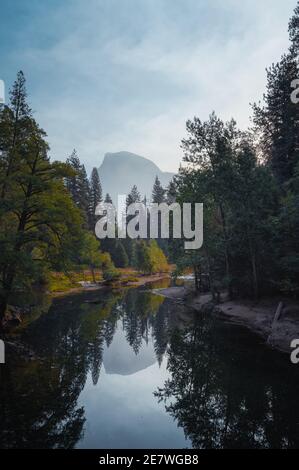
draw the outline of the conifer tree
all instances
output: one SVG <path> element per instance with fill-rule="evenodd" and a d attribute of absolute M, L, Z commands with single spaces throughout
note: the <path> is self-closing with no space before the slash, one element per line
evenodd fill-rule
<path fill-rule="evenodd" d="M 127 255 L 126 251 L 122 242 L 118 240 L 115 244 L 115 246 L 114 250 L 112 254 L 112 259 L 116 267 L 123 268 L 127 267 L 129 263 L 128 255 Z"/>
<path fill-rule="evenodd" d="M 79 212 L 74 205 L 63 184 L 63 179 L 69 174 L 69 166 L 56 162 L 51 163 L 48 154 L 49 147 L 45 140 L 46 134 L 30 115 L 24 90 L 25 80 L 22 74 L 18 74 L 17 81 L 14 86 L 11 95 L 12 105 L 1 110 L 0 117 L 1 126 L 4 130 L 11 128 L 14 132 L 1 134 L 2 138 L 1 146 L 3 152 L 0 157 L 0 173 L 1 181 L 7 178 L 9 182 L 2 193 L 0 204 L 0 323 L 5 314 L 7 306 L 14 298 L 15 290 L 30 292 L 30 286 L 35 282 L 43 278 L 48 268 L 53 266 L 58 257 L 63 264 L 80 241 L 81 225 L 82 221 Z M 12 163 L 9 172 L 7 163 Z M 10 138 L 15 139 L 14 147 Z M 10 127 L 12 122 L 16 123 L 14 127 Z"/>
<path fill-rule="evenodd" d="M 126 252 L 129 259 L 129 265 L 133 267 L 136 263 L 136 240 L 131 239 L 128 237 L 122 241 Z M 138 190 L 136 185 L 134 185 L 131 190 L 126 199 L 126 205 L 127 207 L 132 204 L 141 202 L 141 196 Z M 129 215 L 126 219 L 126 223 L 128 224 L 130 220 L 134 217 L 133 215 Z"/>
<path fill-rule="evenodd" d="M 157 175 L 153 186 L 152 195 L 152 202 L 155 203 L 159 204 L 163 202 L 165 202 L 165 189 L 163 188 L 159 179 Z"/>
<path fill-rule="evenodd" d="M 141 197 L 136 185 L 134 185 L 131 190 L 129 194 L 126 199 L 126 205 L 129 206 L 129 205 L 134 203 L 138 203 L 141 201 Z"/>
<path fill-rule="evenodd" d="M 71 167 L 74 171 L 73 175 L 66 178 L 66 186 L 70 193 L 74 202 L 78 208 L 82 211 L 86 227 L 88 226 L 88 222 L 90 218 L 90 188 L 89 183 L 84 165 L 82 165 L 75 149 L 74 149 L 71 155 L 67 160 L 67 162 Z"/>
<path fill-rule="evenodd" d="M 22 71 L 19 71 L 16 79 L 10 92 L 10 105 L 2 108 L 0 118 L 0 152 L 2 152 L 1 161 L 1 174 L 0 187 L 1 189 L 0 196 L 4 200 L 6 191 L 14 180 L 14 173 L 19 167 L 19 152 L 20 146 L 29 134 L 31 125 L 31 110 L 27 102 L 26 80 Z"/>
<path fill-rule="evenodd" d="M 289 35 L 291 43 L 290 49 L 291 53 L 295 54 L 298 58 L 299 50 L 299 2 L 298 2 L 293 15 L 289 23 Z"/>
<path fill-rule="evenodd" d="M 176 185 L 174 179 L 172 179 L 169 184 L 167 190 L 167 203 L 170 204 L 174 203 L 176 200 Z"/>
<path fill-rule="evenodd" d="M 289 23 L 289 33 L 291 44 L 288 52 L 282 56 L 281 60 L 277 63 L 272 65 L 267 71 L 267 88 L 264 97 L 264 106 L 254 104 L 254 121 L 260 134 L 260 140 L 264 158 L 266 159 L 278 181 L 282 184 L 294 176 L 295 167 L 299 159 L 299 105 L 292 102 L 291 97 L 292 90 L 291 84 L 294 80 L 299 78 L 298 56 L 299 52 L 299 4 L 295 10 L 294 14 Z"/>
<path fill-rule="evenodd" d="M 96 219 L 95 211 L 97 206 L 101 201 L 102 203 L 102 189 L 98 172 L 97 168 L 93 168 L 91 175 L 90 182 L 90 199 L 89 206 L 90 216 L 89 218 L 90 230 L 94 230 Z"/>
<path fill-rule="evenodd" d="M 104 202 L 107 203 L 113 204 L 112 198 L 111 197 L 109 193 L 106 193 L 105 199 Z"/>

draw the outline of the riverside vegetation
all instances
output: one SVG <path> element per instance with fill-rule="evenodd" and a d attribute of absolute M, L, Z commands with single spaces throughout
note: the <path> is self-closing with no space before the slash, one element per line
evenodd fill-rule
<path fill-rule="evenodd" d="M 291 98 L 292 84 L 299 76 L 298 64 L 299 46 L 299 3 L 289 23 L 290 47 L 277 64 L 273 64 L 267 71 L 267 87 L 262 103 L 253 104 L 253 126 L 246 131 L 239 130 L 234 119 L 225 123 L 213 112 L 207 121 L 202 121 L 197 117 L 187 122 L 187 137 L 182 140 L 185 164 L 165 189 L 157 177 L 153 187 L 152 202 L 204 203 L 204 243 L 202 249 L 186 251 L 181 240 L 156 240 L 106 239 L 99 242 L 94 235 L 96 205 L 101 201 L 112 202 L 109 194 L 103 196 L 98 171 L 94 168 L 89 179 L 75 149 L 65 163 L 50 160 L 46 135 L 34 118 L 27 100 L 24 74 L 20 71 L 10 93 L 10 103 L 0 107 L 0 323 L 2 324 L 11 305 L 21 304 L 25 294 L 53 283 L 53 272 L 59 272 L 63 276 L 89 269 L 93 282 L 97 282 L 95 273 L 99 271 L 108 284 L 120 278 L 119 268 L 130 267 L 146 275 L 168 270 L 168 262 L 176 263 L 176 275 L 190 268 L 194 270 L 196 290 L 209 288 L 216 299 L 221 290 L 227 290 L 231 298 L 247 296 L 256 299 L 265 295 L 286 295 L 296 298 L 299 293 L 299 107 Z M 127 204 L 144 201 L 137 187 L 133 187 L 127 198 Z M 83 280 L 78 274 L 76 281 Z"/>

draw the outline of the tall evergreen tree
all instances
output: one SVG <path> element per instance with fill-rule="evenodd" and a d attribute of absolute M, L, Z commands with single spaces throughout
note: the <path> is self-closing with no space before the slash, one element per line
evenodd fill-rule
<path fill-rule="evenodd" d="M 182 141 L 182 147 L 184 150 L 184 160 L 188 163 L 192 164 L 191 168 L 181 169 L 181 175 L 183 178 L 187 194 L 189 190 L 188 199 L 182 202 L 190 202 L 207 201 L 207 205 L 212 200 L 217 209 L 222 231 L 221 243 L 225 260 L 226 278 L 226 282 L 232 297 L 232 280 L 231 259 L 230 232 L 228 222 L 229 213 L 228 200 L 233 171 L 234 161 L 234 149 L 238 141 L 239 133 L 236 128 L 236 122 L 232 120 L 226 123 L 220 120 L 213 111 L 207 121 L 203 122 L 196 116 L 193 121 L 187 121 L 188 138 Z M 201 190 L 205 191 L 204 199 L 198 197 Z M 209 193 L 210 199 L 206 198 Z M 200 178 L 202 180 L 199 185 Z"/>
<path fill-rule="evenodd" d="M 124 247 L 123 243 L 119 240 L 115 243 L 115 247 L 114 250 L 112 254 L 112 259 L 116 267 L 120 268 L 124 268 L 128 266 L 129 262 L 128 256 Z"/>
<path fill-rule="evenodd" d="M 264 98 L 264 106 L 254 104 L 254 121 L 260 133 L 262 151 L 274 174 L 280 183 L 288 181 L 294 174 L 295 167 L 299 159 L 299 106 L 291 101 L 290 97 L 292 92 L 291 84 L 293 80 L 298 79 L 299 75 L 298 59 L 299 49 L 298 45 L 299 31 L 299 5 L 298 5 L 289 24 L 289 32 L 291 43 L 288 53 L 284 54 L 279 62 L 271 66 L 267 71 L 267 88 Z"/>
<path fill-rule="evenodd" d="M 136 241 L 128 237 L 123 240 L 123 243 L 124 247 L 129 259 L 129 265 L 131 266 L 135 266 L 136 262 Z M 134 185 L 131 190 L 126 199 L 126 205 L 127 207 L 132 204 L 141 202 L 141 196 L 138 190 L 136 185 Z M 127 224 L 128 224 L 130 220 L 135 216 L 131 215 L 127 216 L 126 220 Z"/>
<path fill-rule="evenodd" d="M 4 199 L 6 191 L 15 178 L 14 173 L 19 167 L 18 151 L 24 140 L 30 131 L 31 123 L 31 110 L 27 102 L 26 80 L 22 71 L 19 71 L 15 82 L 10 92 L 10 105 L 2 107 L 0 119 L 0 152 L 2 152 L 1 159 L 1 176 L 0 185 L 1 191 L 0 193 L 1 199 Z"/>
<path fill-rule="evenodd" d="M 111 256 L 112 257 L 115 251 L 116 245 L 116 240 L 111 238 L 106 238 L 102 240 L 101 241 L 101 246 L 104 252 L 108 252 Z M 109 193 L 106 193 L 104 201 L 104 203 L 110 204 L 114 204 L 113 203 L 112 199 Z M 114 224 L 114 219 L 113 222 Z"/>
<path fill-rule="evenodd" d="M 80 225 L 82 221 L 79 212 L 73 204 L 63 184 L 63 178 L 69 173 L 69 166 L 56 162 L 51 163 L 48 154 L 48 145 L 45 140 L 45 132 L 41 129 L 33 118 L 29 116 L 29 108 L 25 101 L 25 94 L 19 99 L 20 115 L 24 112 L 25 117 L 23 121 L 18 121 L 18 136 L 23 135 L 13 148 L 13 164 L 9 177 L 14 176 L 6 186 L 1 201 L 0 239 L 0 322 L 3 318 L 8 304 L 14 298 L 14 291 L 24 289 L 28 292 L 33 283 L 43 278 L 44 274 L 58 257 L 62 259 L 68 256 L 80 238 Z M 7 171 L 7 157 L 12 149 L 10 137 L 15 135 L 14 130 L 12 134 L 2 134 L 2 148 L 3 152 L 0 158 L 0 175 L 3 182 Z M 17 101 L 14 93 L 21 88 L 15 85 L 11 94 L 13 103 L 12 108 L 2 110 L 0 118 L 1 124 L 6 130 L 10 125 Z M 22 79 L 20 86 L 25 84 Z"/>
<path fill-rule="evenodd" d="M 106 193 L 105 199 L 104 202 L 107 203 L 113 204 L 112 198 L 111 197 L 109 193 Z"/>
<path fill-rule="evenodd" d="M 152 195 L 152 202 L 155 203 L 159 204 L 163 202 L 165 202 L 165 194 L 166 192 L 164 188 L 163 188 L 159 179 L 157 175 L 153 186 Z"/>
<path fill-rule="evenodd" d="M 80 204 L 79 206 L 86 216 L 87 220 L 89 220 L 90 216 L 90 186 L 86 170 L 84 165 L 82 165 L 82 167 L 79 182 L 80 180 Z"/>
<path fill-rule="evenodd" d="M 299 51 L 299 2 L 298 2 L 293 15 L 289 23 L 289 35 L 291 42 L 290 51 L 296 55 L 298 59 Z"/>
<path fill-rule="evenodd" d="M 172 179 L 169 184 L 167 190 L 167 203 L 170 204 L 174 203 L 176 200 L 176 185 L 174 179 Z"/>
<path fill-rule="evenodd" d="M 90 182 L 90 202 L 89 206 L 90 214 L 89 221 L 91 230 L 94 230 L 96 219 L 95 211 L 97 206 L 101 201 L 102 203 L 102 189 L 100 181 L 99 174 L 97 168 L 93 168 L 91 175 Z"/>
<path fill-rule="evenodd" d="M 66 178 L 66 186 L 70 193 L 74 202 L 78 208 L 82 211 L 84 218 L 86 227 L 88 226 L 88 222 L 90 218 L 90 188 L 85 166 L 81 164 L 80 160 L 75 149 L 70 156 L 67 160 L 67 163 L 71 166 L 74 171 L 73 175 Z"/>
<path fill-rule="evenodd" d="M 130 204 L 137 203 L 141 202 L 141 197 L 136 185 L 134 185 L 131 190 L 129 194 L 126 199 L 126 205 L 129 206 Z"/>

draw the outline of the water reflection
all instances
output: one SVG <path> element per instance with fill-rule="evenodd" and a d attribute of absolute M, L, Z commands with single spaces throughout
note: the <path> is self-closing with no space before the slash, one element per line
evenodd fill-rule
<path fill-rule="evenodd" d="M 29 346 L 38 359 L 29 362 L 22 360 L 14 354 L 7 354 L 7 363 L 1 370 L 0 398 L 1 402 L 0 443 L 1 448 L 48 447 L 72 448 L 80 441 L 84 442 L 87 403 L 78 401 L 84 387 L 97 386 L 103 376 L 114 374 L 128 376 L 148 368 L 156 363 L 160 364 L 169 340 L 170 331 L 176 317 L 162 297 L 135 290 L 128 291 L 91 293 L 78 295 L 57 300 L 47 314 L 40 316 L 21 332 L 21 341 Z M 150 386 L 150 401 L 156 403 L 152 393 L 158 380 L 152 380 Z M 165 418 L 172 426 L 177 434 L 176 427 L 169 418 Z M 114 446 L 118 447 L 122 443 L 114 438 Z M 161 375 L 161 384 L 166 375 L 165 369 Z M 99 394 L 98 403 L 106 399 Z M 180 433 L 183 443 L 186 438 Z M 160 414 L 165 415 L 160 406 Z M 129 443 L 134 448 L 134 442 Z M 101 441 L 97 445 L 101 447 Z"/>
<path fill-rule="evenodd" d="M 59 299 L 54 302 L 48 313 L 38 316 L 20 332 L 20 340 L 34 351 L 35 359 L 28 362 L 8 351 L 6 365 L 0 367 L 0 448 L 50 448 L 61 447 L 120 448 L 233 447 L 298 447 L 299 408 L 297 404 L 299 385 L 297 369 L 288 363 L 288 358 L 269 351 L 258 343 L 256 337 L 241 329 L 212 319 L 208 313 L 205 317 L 143 289 L 91 292 Z"/>
<path fill-rule="evenodd" d="M 158 399 L 164 402 L 168 413 L 177 421 L 191 441 L 194 448 L 299 448 L 299 408 L 298 404 L 299 388 L 299 371 L 289 363 L 289 358 L 273 352 L 258 344 L 255 337 L 244 330 L 217 322 L 208 316 L 197 316 L 191 329 L 173 335 L 168 356 L 168 367 L 171 377 L 155 393 Z"/>

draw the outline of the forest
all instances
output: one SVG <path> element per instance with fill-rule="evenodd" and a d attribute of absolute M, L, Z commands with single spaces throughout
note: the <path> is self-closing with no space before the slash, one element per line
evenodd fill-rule
<path fill-rule="evenodd" d="M 163 188 L 158 178 L 154 183 L 151 203 L 204 203 L 204 244 L 199 250 L 185 250 L 182 241 L 174 239 L 166 240 L 160 237 L 156 240 L 106 239 L 98 241 L 93 233 L 96 222 L 95 208 L 101 201 L 112 202 L 109 194 L 103 194 L 97 167 L 93 168 L 90 178 L 75 149 L 64 163 L 50 158 L 50 150 L 45 131 L 39 126 L 28 103 L 25 76 L 20 70 L 10 92 L 9 104 L 0 106 L 0 323 L 4 319 L 7 311 L 22 294 L 37 288 L 47 288 L 51 273 L 72 273 L 88 267 L 94 275 L 95 270 L 102 270 L 104 281 L 111 282 L 120 277 L 119 268 L 134 267 L 138 272 L 150 274 L 167 270 L 170 263 L 175 265 L 174 275 L 193 269 L 196 289 L 204 289 L 203 280 L 208 278 L 211 291 L 228 290 L 230 297 L 258 297 L 280 293 L 294 297 L 299 295 L 299 104 L 291 97 L 295 95 L 292 85 L 299 77 L 299 3 L 289 23 L 290 47 L 278 62 L 267 68 L 267 87 L 260 102 L 251 105 L 252 125 L 248 130 L 240 130 L 234 118 L 225 123 L 214 111 L 205 122 L 196 116 L 186 122 L 186 136 L 182 140 L 183 164 L 167 188 Z M 145 202 L 140 189 L 134 185 L 125 203 Z"/>

